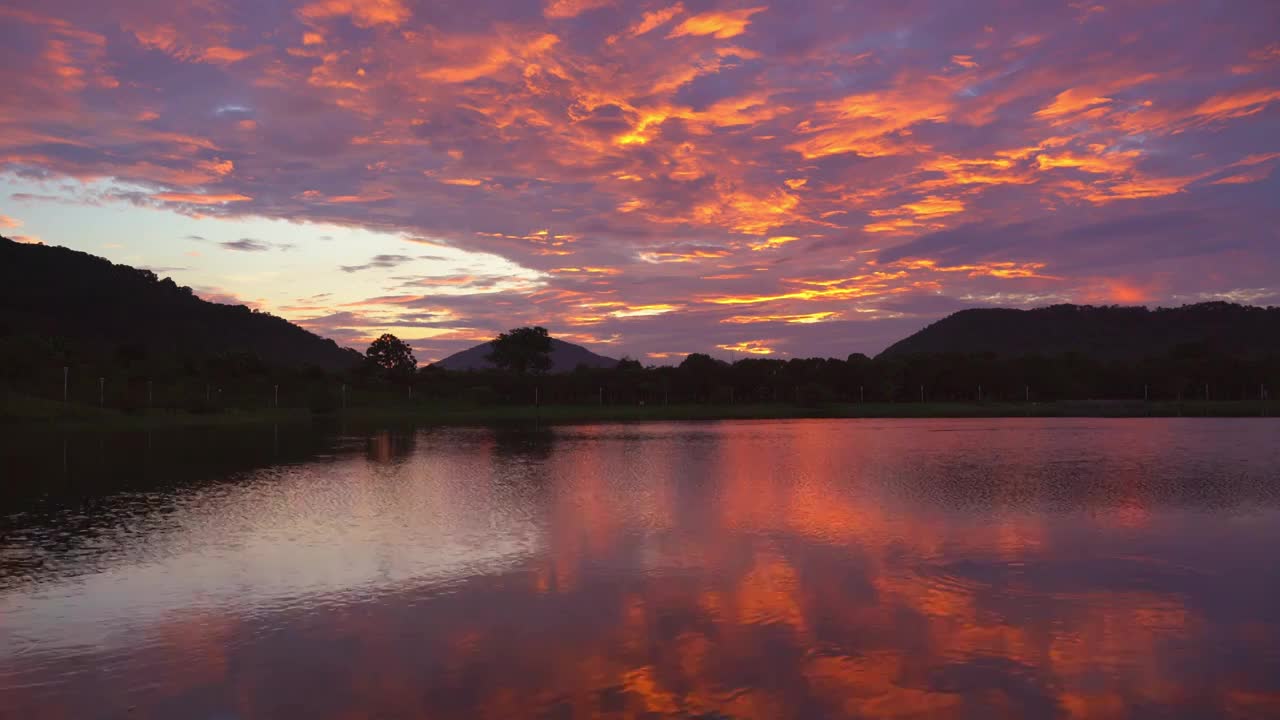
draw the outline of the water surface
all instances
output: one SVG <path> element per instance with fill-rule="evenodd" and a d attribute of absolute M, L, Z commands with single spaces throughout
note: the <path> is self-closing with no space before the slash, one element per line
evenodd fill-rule
<path fill-rule="evenodd" d="M 593 718 L 597 717 L 811 718 L 816 717 L 1277 717 L 1280 713 L 1280 427 L 1275 419 L 1010 420 L 865 420 L 646 424 L 491 429 L 199 431 L 149 434 L 12 436 L 0 443 L 7 473 L 0 494 L 0 718 Z"/>

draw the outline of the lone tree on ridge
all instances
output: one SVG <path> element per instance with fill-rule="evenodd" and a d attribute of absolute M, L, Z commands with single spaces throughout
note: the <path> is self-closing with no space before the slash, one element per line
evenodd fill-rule
<path fill-rule="evenodd" d="M 540 326 L 515 328 L 505 333 L 500 333 L 490 344 L 492 350 L 485 358 L 501 369 L 509 370 L 519 374 L 530 372 L 541 373 L 550 369 L 552 362 L 550 357 L 551 347 L 551 340 L 546 329 Z"/>
<path fill-rule="evenodd" d="M 382 335 L 371 343 L 366 353 L 366 358 L 374 365 L 391 374 L 398 375 L 410 374 L 415 371 L 417 363 L 410 346 L 392 334 L 387 333 Z"/>

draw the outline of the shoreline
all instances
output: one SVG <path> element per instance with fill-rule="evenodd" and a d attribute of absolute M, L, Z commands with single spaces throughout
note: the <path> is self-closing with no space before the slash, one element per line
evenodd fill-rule
<path fill-rule="evenodd" d="M 234 410 L 205 414 L 160 410 L 130 413 L 82 406 L 63 407 L 60 403 L 41 403 L 39 407 L 0 407 L 0 427 L 39 430 L 138 430 L 193 427 L 241 427 L 254 425 L 347 422 L 398 422 L 434 425 L 479 425 L 521 422 L 560 424 L 600 422 L 648 422 L 771 419 L 1017 418 L 1028 417 L 1054 418 L 1231 417 L 1280 417 L 1280 402 L 1230 401 L 1145 402 L 1141 401 L 1061 401 L 1041 403 L 992 402 L 874 403 L 836 403 L 808 406 L 781 404 L 683 405 L 657 406 L 610 405 L 491 406 L 426 405 L 351 408 L 329 413 L 315 413 L 305 408 Z"/>

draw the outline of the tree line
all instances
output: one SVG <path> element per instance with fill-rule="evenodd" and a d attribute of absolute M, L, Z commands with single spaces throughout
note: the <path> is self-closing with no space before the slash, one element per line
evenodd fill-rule
<path fill-rule="evenodd" d="M 1046 402 L 1080 400 L 1244 401 L 1261 399 L 1280 383 L 1280 355 L 1249 357 L 1217 352 L 1207 343 L 1183 344 L 1165 353 L 1135 360 L 1102 360 L 1076 354 L 1002 356 L 992 353 L 919 353 L 871 358 L 858 352 L 843 358 L 745 358 L 729 363 L 701 353 L 690 354 L 676 366 L 649 366 L 625 357 L 614 368 L 586 368 L 554 375 L 520 370 L 519 366 L 505 359 L 517 329 L 494 340 L 496 370 L 453 372 L 429 366 L 415 371 L 412 381 L 424 397 L 521 404 L 536 401 L 552 404 L 754 403 L 787 402 L 805 404 L 875 402 Z"/>
<path fill-rule="evenodd" d="M 409 346 L 393 335 L 383 335 L 370 345 L 360 363 L 346 370 L 271 364 L 246 351 L 187 357 L 122 343 L 111 352 L 90 354 L 60 351 L 56 340 L 35 349 L 30 341 L 0 340 L 0 382 L 13 391 L 44 398 L 129 411 L 161 409 L 203 412 L 303 406 L 322 413 L 344 408 L 425 405 L 639 405 L 775 403 L 854 403 L 1047 402 L 1081 400 L 1254 401 L 1265 398 L 1280 384 L 1280 355 L 1244 356 L 1216 351 L 1207 343 L 1182 344 L 1168 352 L 1133 360 L 1102 360 L 1077 354 L 1003 356 L 990 353 L 920 353 L 872 358 L 856 352 L 844 358 L 747 358 L 726 362 L 701 353 L 690 354 L 675 366 L 652 366 L 624 357 L 614 368 L 580 368 L 566 373 L 547 373 L 550 338 L 545 328 L 515 328 L 491 341 L 492 370 L 452 371 L 433 365 L 419 366 Z"/>

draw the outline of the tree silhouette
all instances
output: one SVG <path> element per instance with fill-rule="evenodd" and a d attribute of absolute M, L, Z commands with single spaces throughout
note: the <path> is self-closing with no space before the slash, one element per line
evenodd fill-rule
<path fill-rule="evenodd" d="M 416 360 L 409 345 L 392 334 L 383 334 L 372 343 L 366 352 L 366 356 L 369 362 L 391 374 L 398 375 L 411 374 L 416 368 Z"/>
<path fill-rule="evenodd" d="M 551 340 L 546 329 L 540 326 L 515 328 L 506 333 L 500 333 L 490 344 L 493 350 L 485 358 L 501 369 L 510 370 L 518 374 L 523 374 L 529 371 L 540 373 L 550 369 L 552 362 L 550 357 L 551 347 Z"/>

